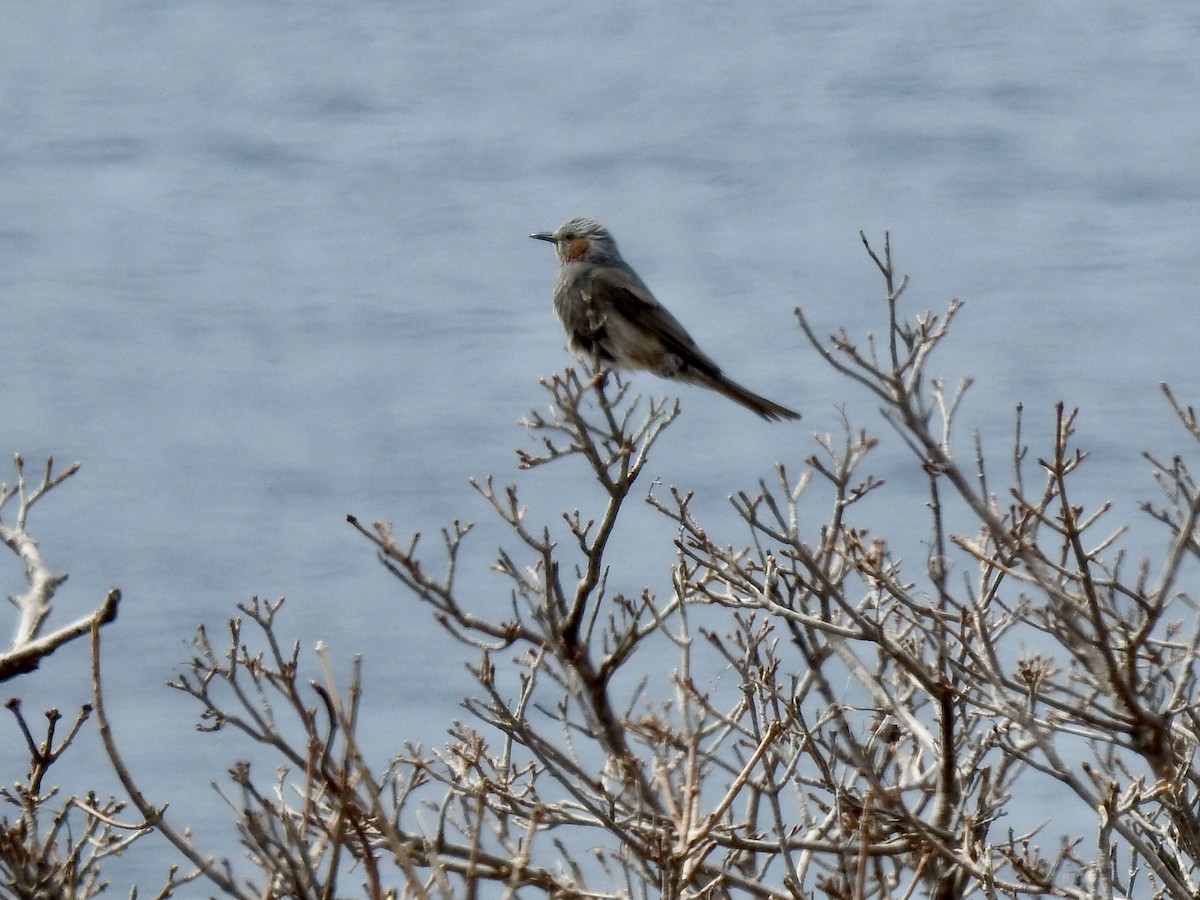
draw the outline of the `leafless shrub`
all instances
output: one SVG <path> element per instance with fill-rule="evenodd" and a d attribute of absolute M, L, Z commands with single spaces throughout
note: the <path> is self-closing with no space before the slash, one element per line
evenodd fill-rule
<path fill-rule="evenodd" d="M 880 254 L 863 240 L 885 283 L 883 335 L 821 337 L 799 309 L 799 327 L 827 364 L 871 392 L 925 487 L 925 559 L 901 561 L 865 501 L 890 496 L 870 464 L 880 438 L 847 423 L 841 435 L 816 435 L 814 454 L 732 499 L 743 530 L 717 535 L 700 520 L 686 491 L 637 485 L 677 406 L 635 399 L 621 377 L 569 370 L 544 382 L 550 404 L 525 420 L 534 444 L 517 452 L 523 480 L 547 466 L 571 467 L 603 490 L 594 509 L 567 507 L 561 523 L 533 523 L 515 487 L 484 479 L 474 486 L 509 538 L 491 567 L 508 581 L 506 602 L 472 602 L 460 587 L 461 552 L 473 526 L 455 519 L 431 549 L 385 524 L 349 518 L 389 570 L 467 651 L 476 685 L 444 748 L 405 747 L 384 764 L 365 759 L 357 736 L 361 690 L 358 662 L 340 687 L 322 648 L 310 659 L 282 636 L 281 603 L 245 602 L 221 641 L 199 629 L 191 666 L 171 684 L 197 701 L 203 730 L 232 729 L 250 739 L 273 764 L 235 763 L 223 790 L 254 874 L 207 856 L 136 788 L 103 712 L 98 620 L 93 623 L 95 719 L 143 827 L 159 829 L 216 891 L 236 897 L 469 897 L 480 896 L 627 897 L 1194 897 L 1200 894 L 1196 690 L 1200 626 L 1189 586 L 1197 571 L 1200 493 L 1182 457 L 1148 456 L 1164 498 L 1143 508 L 1163 536 L 1162 561 L 1129 564 L 1107 503 L 1088 510 L 1074 496 L 1086 454 L 1073 443 L 1077 413 L 1061 404 L 1044 435 L 1030 441 L 1019 409 L 1011 458 L 992 466 L 977 436 L 961 439 L 954 426 L 969 380 L 950 390 L 928 368 L 961 304 L 906 319 L 888 244 Z M 610 591 L 622 561 L 612 550 L 627 503 L 645 500 L 678 530 L 664 565 L 669 591 Z M 1166 399 L 1191 438 L 1200 441 L 1197 416 L 1164 386 Z M 120 809 L 92 804 L 89 822 L 97 835 Z M 1038 801 L 1050 797 L 1076 814 L 1064 819 Z M 23 852 L 31 847 L 28 828 L 10 832 Z"/>

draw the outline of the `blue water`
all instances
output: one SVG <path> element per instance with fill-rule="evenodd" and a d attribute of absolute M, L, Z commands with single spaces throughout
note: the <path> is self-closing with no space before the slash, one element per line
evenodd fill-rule
<path fill-rule="evenodd" d="M 697 507 L 734 542 L 743 540 L 723 499 L 813 452 L 812 432 L 836 430 L 844 407 L 854 423 L 887 433 L 865 393 L 827 370 L 803 341 L 790 311 L 799 303 L 823 333 L 881 331 L 881 288 L 856 234 L 890 231 L 898 263 L 911 277 L 907 313 L 968 301 L 936 370 L 978 379 L 962 421 L 1002 449 L 1017 402 L 1048 441 L 1055 400 L 1082 406 L 1081 441 L 1094 450 L 1091 487 L 1129 520 L 1153 487 L 1138 451 L 1188 449 L 1155 387 L 1164 378 L 1195 402 L 1200 216 L 1199 9 L 1189 2 L 931 7 L 920 3 L 775 4 L 736 10 L 713 2 L 583 5 L 529 0 L 504 4 L 215 2 L 12 4 L 0 35 L 1 452 L 82 461 L 82 471 L 35 510 L 29 524 L 51 565 L 70 572 L 50 626 L 91 610 L 113 583 L 126 593 L 119 622 L 107 631 L 107 685 L 120 739 L 147 792 L 194 826 L 203 843 L 227 848 L 226 813 L 207 786 L 240 751 L 191 734 L 195 708 L 161 686 L 190 655 L 185 641 L 199 621 L 217 632 L 239 598 L 288 596 L 285 631 L 306 649 L 323 639 L 335 658 L 366 657 L 366 739 L 381 761 L 405 739 L 440 742 L 467 685 L 460 652 L 382 570 L 343 519 L 347 512 L 429 534 L 456 515 L 482 522 L 464 589 L 480 603 L 506 604 L 507 590 L 484 566 L 503 535 L 465 481 L 471 474 L 513 479 L 513 449 L 527 440 L 515 421 L 543 398 L 536 381 L 568 361 L 549 304 L 553 254 L 524 236 L 583 213 L 605 220 L 649 285 L 736 379 L 806 414 L 801 425 L 767 425 L 713 395 L 682 387 L 684 413 L 656 454 L 649 474 L 697 491 Z M 70 646 L 14 686 L 30 710 L 85 702 L 85 648 Z M 625 589 L 666 588 L 671 529 L 639 510 L 626 537 Z M 531 515 L 553 523 L 560 508 L 596 501 L 565 465 L 528 481 Z M 879 466 L 919 508 L 920 488 L 899 447 L 881 450 Z M 14 729 L 0 730 L 0 767 L 13 779 L 23 760 Z M 162 868 L 149 853 L 129 863 L 147 890 Z M 10 557 L 3 586 L 21 589 L 20 565 Z M 676 390 L 642 375 L 636 385 L 653 394 Z"/>

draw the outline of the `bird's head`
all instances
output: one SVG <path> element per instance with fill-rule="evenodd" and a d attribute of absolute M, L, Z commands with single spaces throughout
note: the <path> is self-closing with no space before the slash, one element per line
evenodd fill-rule
<path fill-rule="evenodd" d="M 531 238 L 547 241 L 555 245 L 557 255 L 563 263 L 580 260 L 602 263 L 621 259 L 615 241 L 606 227 L 592 218 L 580 217 L 569 220 L 553 232 L 542 232 L 530 234 Z"/>

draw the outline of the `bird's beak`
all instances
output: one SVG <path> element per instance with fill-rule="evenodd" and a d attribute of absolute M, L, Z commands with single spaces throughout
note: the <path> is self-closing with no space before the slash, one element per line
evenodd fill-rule
<path fill-rule="evenodd" d="M 547 232 L 541 232 L 537 233 L 533 233 L 528 236 L 531 238 L 553 243 L 557 243 L 557 239 L 553 233 Z"/>

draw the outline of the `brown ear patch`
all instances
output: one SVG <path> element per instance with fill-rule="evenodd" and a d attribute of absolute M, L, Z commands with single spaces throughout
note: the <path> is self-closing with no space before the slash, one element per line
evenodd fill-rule
<path fill-rule="evenodd" d="M 581 237 L 577 237 L 571 239 L 567 244 L 563 253 L 563 257 L 565 261 L 572 261 L 583 257 L 587 252 L 589 245 L 588 239 Z"/>

